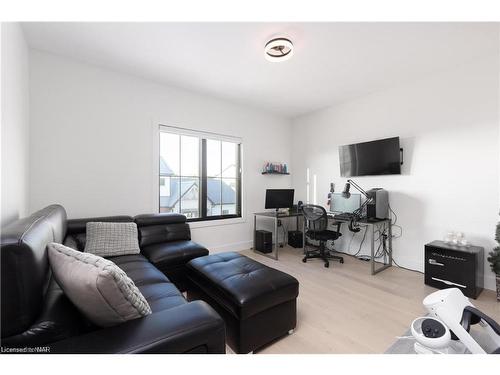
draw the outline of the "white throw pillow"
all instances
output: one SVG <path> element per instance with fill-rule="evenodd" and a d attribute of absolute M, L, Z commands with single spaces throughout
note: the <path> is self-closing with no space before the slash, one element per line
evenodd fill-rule
<path fill-rule="evenodd" d="M 138 254 L 140 253 L 138 238 L 138 232 L 136 223 L 89 222 L 86 225 L 86 243 L 84 251 L 104 257 Z"/>
<path fill-rule="evenodd" d="M 96 255 L 78 251 L 57 243 L 50 243 L 48 247 L 49 261 L 55 278 L 66 295 L 81 312 L 91 321 L 98 326 L 105 327 L 116 325 L 126 321 L 142 317 L 151 314 L 151 308 L 146 300 L 134 283 L 125 273 L 125 272 L 112 262 Z"/>

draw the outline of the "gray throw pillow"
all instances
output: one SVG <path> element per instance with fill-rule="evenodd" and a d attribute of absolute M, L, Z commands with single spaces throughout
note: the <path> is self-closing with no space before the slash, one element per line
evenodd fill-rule
<path fill-rule="evenodd" d="M 122 223 L 100 222 L 88 222 L 86 225 L 86 242 L 84 251 L 104 257 L 108 257 L 124 255 L 139 254 L 140 250 L 138 240 L 138 232 L 136 223 Z"/>
<path fill-rule="evenodd" d="M 79 310 L 91 321 L 98 326 L 105 327 L 116 325 L 126 321 L 142 317 L 151 314 L 151 308 L 142 294 L 125 272 L 112 262 L 96 255 L 78 251 L 57 243 L 50 243 L 48 247 L 48 257 L 55 278 L 66 295 Z"/>

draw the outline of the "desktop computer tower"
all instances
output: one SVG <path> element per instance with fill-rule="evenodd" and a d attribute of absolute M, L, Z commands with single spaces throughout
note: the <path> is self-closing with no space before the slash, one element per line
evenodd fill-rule
<path fill-rule="evenodd" d="M 255 233 L 255 250 L 259 251 L 263 253 L 271 253 L 272 251 L 273 244 L 272 239 L 272 232 L 264 230 L 256 230 Z"/>
<path fill-rule="evenodd" d="M 368 220 L 385 219 L 389 217 L 389 204 L 388 191 L 384 189 L 380 188 L 374 188 L 367 191 L 367 194 L 373 201 L 366 206 L 366 215 Z"/>
<path fill-rule="evenodd" d="M 302 248 L 303 246 L 303 233 L 300 231 L 289 231 L 288 234 L 288 245 L 289 245 L 295 248 Z"/>

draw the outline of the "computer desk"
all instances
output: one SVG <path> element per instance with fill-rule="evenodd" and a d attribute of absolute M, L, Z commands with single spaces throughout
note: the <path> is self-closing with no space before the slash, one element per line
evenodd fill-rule
<path fill-rule="evenodd" d="M 254 252 L 272 259 L 279 260 L 279 249 L 280 247 L 279 242 L 278 223 L 280 219 L 295 217 L 296 219 L 296 227 L 299 231 L 299 217 L 303 216 L 302 212 L 298 211 L 294 211 L 290 210 L 289 212 L 281 212 L 277 213 L 271 211 L 254 213 L 254 229 L 253 250 Z M 275 240 L 273 244 L 273 249 L 271 253 L 267 254 L 256 250 L 256 240 L 255 240 L 258 221 L 257 223 L 257 217 L 270 219 L 274 220 L 274 236 Z M 285 233 L 284 238 L 284 246 L 287 242 L 287 233 Z"/>
<path fill-rule="evenodd" d="M 370 261 L 371 275 L 374 275 L 392 266 L 392 222 L 390 218 L 385 219 L 373 221 L 364 219 L 357 221 L 358 225 L 365 228 L 370 231 L 371 248 L 370 257 Z M 384 252 L 383 265 L 379 267 L 375 265 L 380 262 L 375 262 L 375 230 L 381 225 L 387 223 L 388 227 L 388 244 L 387 253 Z M 350 222 L 347 220 L 334 219 L 335 213 L 331 212 L 327 212 L 328 217 L 329 221 L 333 221 L 335 223 L 339 223 L 341 224 Z M 305 247 L 305 241 L 304 244 Z"/>
<path fill-rule="evenodd" d="M 278 213 L 269 211 L 267 212 L 262 212 L 254 213 L 254 231 L 253 250 L 254 252 L 272 259 L 279 260 L 279 250 L 280 246 L 278 238 L 278 220 L 285 218 L 296 217 L 296 226 L 298 231 L 299 225 L 299 217 L 303 216 L 302 212 L 296 211 L 282 212 Z M 374 275 L 392 266 L 392 222 L 390 219 L 386 219 L 374 221 L 369 221 L 366 219 L 362 219 L 357 222 L 359 226 L 364 227 L 370 231 L 370 246 L 371 250 L 370 255 L 370 264 L 371 274 Z M 267 254 L 256 250 L 255 232 L 257 229 L 257 217 L 270 219 L 274 220 L 274 236 L 275 240 L 273 244 L 273 249 L 271 253 Z M 384 252 L 383 265 L 378 267 L 375 257 L 375 230 L 381 225 L 385 224 L 386 222 L 388 226 L 388 244 L 387 253 Z M 330 223 L 339 225 L 339 229 L 342 224 L 348 223 L 348 220 L 334 219 L 335 213 L 327 211 L 328 218 Z M 305 247 L 305 235 L 303 235 L 303 250 Z M 305 221 L 304 219 L 302 232 L 305 233 Z M 284 245 L 287 241 L 287 236 L 285 232 Z"/>

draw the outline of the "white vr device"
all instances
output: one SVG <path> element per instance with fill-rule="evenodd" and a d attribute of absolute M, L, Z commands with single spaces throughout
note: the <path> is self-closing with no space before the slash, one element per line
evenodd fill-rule
<path fill-rule="evenodd" d="M 463 353 L 484 354 L 488 353 L 470 334 L 471 325 L 479 324 L 496 348 L 489 352 L 500 354 L 500 325 L 494 320 L 474 307 L 458 288 L 449 288 L 432 293 L 423 300 L 423 304 L 429 312 L 429 316 L 416 318 L 411 325 L 411 332 L 416 341 L 414 345 L 415 351 L 422 354 L 435 353 Z"/>

